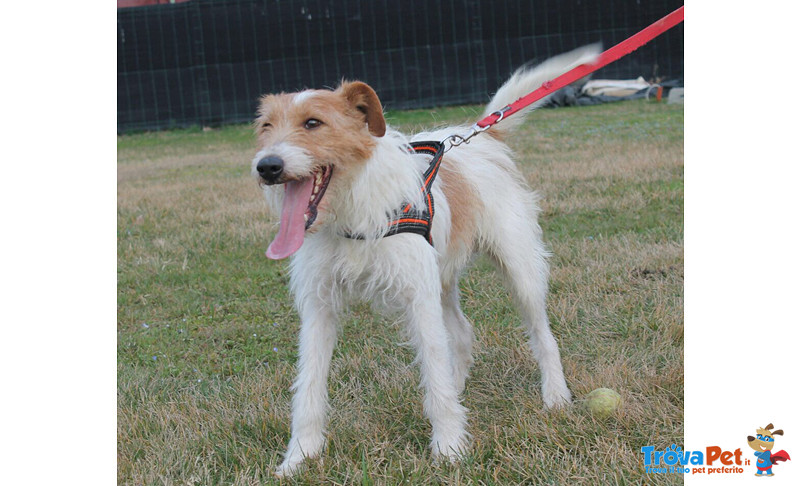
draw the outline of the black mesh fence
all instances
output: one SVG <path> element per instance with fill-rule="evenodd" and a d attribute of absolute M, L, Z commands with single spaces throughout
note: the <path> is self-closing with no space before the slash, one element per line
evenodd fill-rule
<path fill-rule="evenodd" d="M 386 108 L 401 109 L 485 102 L 511 72 L 524 63 L 539 60 L 599 40 L 606 49 L 681 6 L 683 1 L 659 0 L 537 0 L 424 0 L 195 0 L 190 2 L 118 10 L 118 132 L 250 121 L 262 93 L 337 86 L 341 79 L 360 79 L 374 86 Z M 681 24 L 628 56 L 596 73 L 595 78 L 627 79 L 639 77 L 683 78 L 683 28 Z"/>

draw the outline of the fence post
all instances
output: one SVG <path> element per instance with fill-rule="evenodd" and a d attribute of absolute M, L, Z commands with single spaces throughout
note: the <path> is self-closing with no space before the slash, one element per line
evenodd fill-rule
<path fill-rule="evenodd" d="M 196 123 L 202 127 L 210 123 L 212 118 L 211 102 L 208 81 L 208 72 L 205 59 L 205 45 L 203 31 L 203 16 L 201 12 L 202 1 L 195 1 L 190 3 L 191 7 L 191 13 L 190 18 L 192 41 L 192 58 L 193 62 L 190 70 L 193 82 L 193 94 L 195 102 L 197 116 Z"/>

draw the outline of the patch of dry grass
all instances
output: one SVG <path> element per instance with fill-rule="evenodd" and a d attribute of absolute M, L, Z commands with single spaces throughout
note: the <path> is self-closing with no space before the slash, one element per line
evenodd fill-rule
<path fill-rule="evenodd" d="M 476 328 L 476 361 L 464 395 L 475 446 L 465 461 L 457 465 L 433 465 L 427 451 L 429 427 L 422 414 L 417 371 L 397 325 L 359 306 L 343 319 L 341 337 L 333 359 L 330 386 L 332 407 L 328 451 L 291 482 L 302 484 L 584 484 L 681 483 L 681 476 L 644 475 L 640 447 L 651 444 L 660 450 L 683 437 L 683 108 L 641 102 L 575 109 L 541 110 L 511 140 L 529 181 L 543 196 L 541 222 L 553 253 L 549 315 L 562 352 L 568 383 L 578 399 L 599 386 L 614 388 L 625 400 L 619 414 L 606 421 L 595 420 L 576 406 L 561 412 L 543 412 L 538 386 L 539 372 L 527 350 L 512 303 L 488 262 L 480 259 L 462 281 L 463 306 Z M 264 205 L 248 172 L 252 149 L 249 127 L 238 126 L 207 132 L 194 131 L 124 136 L 118 140 L 118 483 L 123 484 L 263 484 L 275 481 L 271 475 L 288 440 L 290 387 L 296 356 L 297 319 L 288 294 L 285 263 L 268 261 L 262 256 L 275 226 L 264 218 Z M 432 115 L 423 111 L 392 114 L 402 127 L 425 126 Z M 436 122 L 463 121 L 475 109 L 437 109 Z"/>

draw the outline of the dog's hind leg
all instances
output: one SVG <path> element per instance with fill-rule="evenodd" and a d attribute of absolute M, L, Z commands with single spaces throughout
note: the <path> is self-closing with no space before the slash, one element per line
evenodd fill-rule
<path fill-rule="evenodd" d="M 456 388 L 460 394 L 464 389 L 469 370 L 474 361 L 472 354 L 474 335 L 472 325 L 462 312 L 460 305 L 460 294 L 457 281 L 443 289 L 442 298 L 443 316 L 445 325 L 450 337 Z"/>
<path fill-rule="evenodd" d="M 324 432 L 327 421 L 328 405 L 328 392 L 327 381 L 331 359 L 336 340 L 336 317 L 330 307 L 316 305 L 308 301 L 300 310 L 301 324 L 299 340 L 298 374 L 293 386 L 291 437 L 283 462 L 276 471 L 277 476 L 290 476 L 305 458 L 318 456 L 323 449 L 325 441 Z"/>
<path fill-rule="evenodd" d="M 571 395 L 565 380 L 557 342 L 551 332 L 546 311 L 546 300 L 549 271 L 547 260 L 548 253 L 545 249 L 541 235 L 541 230 L 533 215 L 507 213 L 504 217 L 494 219 L 497 226 L 491 234 L 494 236 L 488 248 L 490 254 L 506 277 L 507 284 L 514 297 L 522 316 L 523 326 L 526 332 L 533 355 L 539 366 L 542 379 L 542 397 L 546 408 L 559 407 L 570 403 Z M 533 201 L 523 206 L 531 206 Z"/>

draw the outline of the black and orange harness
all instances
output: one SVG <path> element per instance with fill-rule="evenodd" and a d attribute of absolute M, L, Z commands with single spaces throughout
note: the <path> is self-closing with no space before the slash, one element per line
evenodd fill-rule
<path fill-rule="evenodd" d="M 429 166 L 422 176 L 424 181 L 421 189 L 426 207 L 418 208 L 409 202 L 393 214 L 392 220 L 388 222 L 389 229 L 383 236 L 387 237 L 401 233 L 414 233 L 425 237 L 428 242 L 433 245 L 431 229 L 435 210 L 433 196 L 431 190 L 441 164 L 445 150 L 445 145 L 441 142 L 425 141 L 427 142 L 411 142 L 409 149 L 410 153 L 429 155 L 432 159 Z M 366 239 L 363 235 L 348 233 L 344 236 L 353 239 Z"/>

